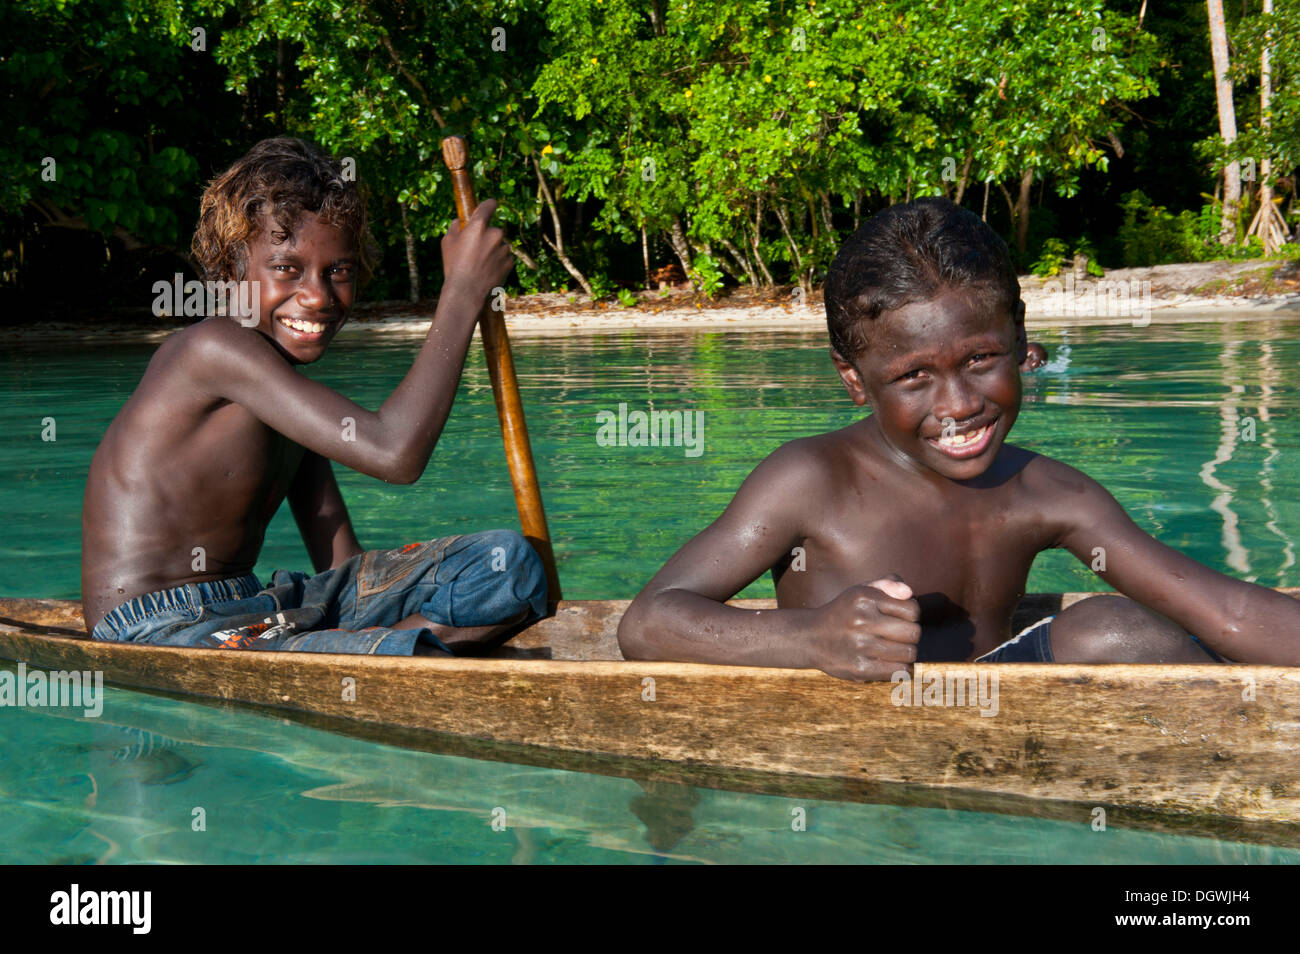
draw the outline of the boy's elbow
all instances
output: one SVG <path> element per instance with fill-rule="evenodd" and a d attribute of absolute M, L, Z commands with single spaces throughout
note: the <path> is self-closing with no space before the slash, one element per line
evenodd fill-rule
<path fill-rule="evenodd" d="M 382 475 L 384 480 L 389 483 L 403 485 L 413 484 L 419 480 L 427 465 L 427 458 L 420 460 L 417 454 L 403 453 L 394 456 L 385 462 Z"/>
<path fill-rule="evenodd" d="M 651 617 L 647 603 L 647 598 L 644 593 L 634 600 L 621 620 L 617 632 L 617 637 L 621 654 L 626 660 L 652 661 L 661 658 L 654 644 Z"/>
<path fill-rule="evenodd" d="M 632 604 L 621 619 L 617 631 L 617 636 L 620 652 L 625 660 L 645 660 L 647 656 L 643 647 L 642 632 L 640 621 L 641 614 L 638 610 L 637 599 Z"/>
<path fill-rule="evenodd" d="M 391 473 L 384 479 L 390 484 L 403 485 L 411 485 L 418 481 L 423 472 L 423 467 L 417 471 L 409 468 L 399 468 L 389 472 Z"/>

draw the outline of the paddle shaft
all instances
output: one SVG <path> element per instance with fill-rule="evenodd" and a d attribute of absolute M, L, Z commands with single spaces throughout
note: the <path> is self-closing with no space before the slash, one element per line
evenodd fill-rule
<path fill-rule="evenodd" d="M 484 350 L 501 428 L 507 460 L 523 534 L 541 557 L 546 571 L 549 601 L 555 603 L 562 598 L 559 579 L 529 438 L 510 345 L 502 313 L 485 304 L 479 318 Z M 444 159 L 451 174 L 458 219 L 463 228 L 477 206 L 471 176 L 467 166 L 465 144 L 461 137 L 447 137 L 442 144 Z"/>

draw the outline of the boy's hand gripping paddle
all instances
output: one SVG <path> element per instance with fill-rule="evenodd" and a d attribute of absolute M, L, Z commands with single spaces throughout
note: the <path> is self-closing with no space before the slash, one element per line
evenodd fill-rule
<path fill-rule="evenodd" d="M 531 449 L 510 346 L 502 313 L 485 304 L 479 318 L 485 354 L 504 442 L 507 460 L 523 534 L 541 557 L 546 570 L 549 602 L 554 603 L 561 599 L 561 590 L 542 499 Z M 468 166 L 465 141 L 457 135 L 442 140 L 443 157 L 451 176 L 458 217 L 463 228 L 477 206 Z"/>

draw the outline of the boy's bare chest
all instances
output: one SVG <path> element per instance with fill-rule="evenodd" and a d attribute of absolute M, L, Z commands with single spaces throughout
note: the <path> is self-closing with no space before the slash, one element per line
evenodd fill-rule
<path fill-rule="evenodd" d="M 910 486 L 900 494 L 850 495 L 828 503 L 803 544 L 802 560 L 792 559 L 778 586 L 783 605 L 821 606 L 848 587 L 895 575 L 911 587 L 921 604 L 925 625 L 941 625 L 950 620 L 976 618 L 988 620 L 1008 612 L 1022 593 L 1026 577 L 1043 540 L 1033 520 L 1009 492 L 992 491 L 939 497 Z"/>
<path fill-rule="evenodd" d="M 268 521 L 283 500 L 294 480 L 304 452 L 303 448 L 267 426 L 244 408 L 237 405 L 228 405 L 217 410 L 196 436 L 195 460 L 207 461 L 204 481 L 215 496 L 226 499 L 233 510 L 244 512 L 248 518 L 258 521 Z"/>

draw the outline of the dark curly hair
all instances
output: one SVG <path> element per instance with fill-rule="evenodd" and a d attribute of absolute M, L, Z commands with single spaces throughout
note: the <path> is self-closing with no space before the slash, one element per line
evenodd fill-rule
<path fill-rule="evenodd" d="M 341 164 L 298 138 L 281 137 L 263 140 L 210 183 L 202 195 L 199 220 L 192 242 L 192 253 L 208 280 L 222 281 L 243 280 L 248 268 L 248 242 L 262 229 L 261 214 L 268 214 L 277 227 L 272 236 L 278 242 L 289 240 L 300 217 L 307 212 L 319 215 L 324 223 L 355 236 L 359 250 L 358 285 L 364 285 L 372 275 L 377 249 L 370 234 L 365 200 L 358 182 L 345 178 Z"/>
<path fill-rule="evenodd" d="M 1020 288 L 1007 245 L 980 217 L 948 200 L 936 196 L 889 207 L 867 220 L 841 247 L 828 272 L 824 295 L 831 346 L 843 359 L 852 362 L 868 348 L 868 323 L 887 311 L 936 297 L 944 287 L 983 287 L 998 295 L 1000 304 L 1011 310 L 1020 297 Z"/>

